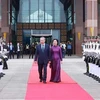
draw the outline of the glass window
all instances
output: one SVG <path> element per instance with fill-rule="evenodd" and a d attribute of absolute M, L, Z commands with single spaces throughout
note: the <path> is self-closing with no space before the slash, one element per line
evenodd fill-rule
<path fill-rule="evenodd" d="M 60 0 L 53 0 L 54 4 L 54 8 L 56 8 L 54 10 L 60 11 L 61 9 L 60 10 L 62 3 L 58 1 Z"/>
<path fill-rule="evenodd" d="M 59 15 L 60 12 L 56 10 L 55 11 L 55 22 L 60 22 L 60 13 Z"/>
<path fill-rule="evenodd" d="M 45 0 L 45 22 L 53 22 L 53 1 L 51 0 Z"/>
<path fill-rule="evenodd" d="M 29 22 L 29 0 L 20 0 L 20 7 L 18 19 L 18 22 Z"/>
<path fill-rule="evenodd" d="M 9 18 L 10 18 L 12 19 L 10 24 L 10 19 L 9 20 L 9 24 L 11 25 L 11 29 L 15 31 L 16 31 L 16 27 L 17 19 L 16 13 L 17 13 L 15 8 L 12 4 L 12 12 L 11 17 L 10 16 L 10 12 L 9 14 Z"/>
<path fill-rule="evenodd" d="M 51 11 L 47 11 L 49 12 L 45 13 L 45 22 L 49 22 L 47 23 L 52 22 L 53 22 L 53 16 L 49 13 L 53 13 Z"/>
<path fill-rule="evenodd" d="M 40 23 L 44 23 L 44 0 L 39 0 L 39 7 L 38 14 L 38 18 Z"/>
<path fill-rule="evenodd" d="M 33 11 L 37 11 L 38 9 L 38 0 L 30 0 L 30 10 Z"/>
<path fill-rule="evenodd" d="M 51 34 L 51 30 L 31 30 L 31 34 Z"/>
<path fill-rule="evenodd" d="M 34 23 L 32 22 L 38 23 L 38 0 L 30 0 L 30 23 Z"/>
<path fill-rule="evenodd" d="M 61 21 L 60 18 L 61 14 L 60 13 L 61 8 L 60 10 L 60 4 L 58 0 L 55 0 L 54 3 L 54 21 L 56 22 L 60 22 Z"/>
<path fill-rule="evenodd" d="M 52 23 L 53 21 L 56 22 L 60 22 L 62 21 L 62 17 L 60 16 L 65 15 L 64 12 L 63 4 L 58 0 L 20 0 L 20 8 L 18 18 L 18 22 L 24 22 L 28 23 L 26 22 L 35 23 Z"/>
<path fill-rule="evenodd" d="M 72 5 L 70 5 L 67 10 L 66 13 L 67 26 L 67 29 L 68 31 L 72 29 L 72 26 L 75 21 L 76 21 L 75 14 L 74 15 L 74 22 L 72 22 L 72 17 L 73 19 L 72 12 Z"/>

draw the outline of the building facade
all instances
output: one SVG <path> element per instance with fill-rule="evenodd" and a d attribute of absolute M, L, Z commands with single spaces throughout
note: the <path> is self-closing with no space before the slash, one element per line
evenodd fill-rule
<path fill-rule="evenodd" d="M 60 41 L 58 42 L 66 42 L 67 39 L 66 32 L 67 34 L 66 29 L 66 20 L 64 12 L 64 7 L 62 3 L 58 0 L 20 0 L 20 5 L 17 24 L 17 34 L 18 40 L 16 41 L 20 42 L 23 41 L 23 44 L 27 44 L 28 42 L 28 44 L 32 42 L 39 42 L 39 37 L 41 36 L 45 36 L 46 38 L 46 42 L 50 43 L 52 39 L 56 38 Z"/>
<path fill-rule="evenodd" d="M 83 41 L 85 36 L 95 36 L 100 35 L 100 22 L 99 17 L 100 13 L 100 0 L 0 0 L 0 36 L 4 36 L 2 37 L 8 42 L 12 41 L 15 46 L 17 42 L 22 43 L 23 45 L 27 44 L 31 44 L 33 42 L 38 42 L 40 36 L 44 36 L 46 37 L 46 41 L 47 43 L 51 43 L 51 40 L 55 38 L 56 38 L 61 42 L 67 43 L 67 41 L 71 41 L 73 46 L 73 54 L 81 55 L 82 53 L 82 49 L 81 45 Z"/>
<path fill-rule="evenodd" d="M 72 40 L 72 42 L 74 49 L 73 47 L 73 52 L 78 55 L 80 55 L 82 51 L 82 49 L 81 45 L 84 39 L 84 37 L 91 36 L 98 36 L 99 34 L 99 2 L 100 0 L 63 0 L 65 1 L 64 4 L 64 8 L 66 15 L 67 31 L 67 40 L 71 40 L 70 41 Z"/>

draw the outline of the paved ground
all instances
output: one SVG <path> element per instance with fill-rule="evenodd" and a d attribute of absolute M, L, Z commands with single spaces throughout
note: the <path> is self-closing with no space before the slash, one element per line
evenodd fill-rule
<path fill-rule="evenodd" d="M 3 71 L 7 74 L 0 80 L 0 100 L 24 100 L 26 90 L 27 86 L 27 82 L 30 70 L 30 69 L 32 65 L 33 60 L 31 59 L 13 59 L 8 61 L 9 70 L 7 70 Z M 65 71 L 66 72 L 77 82 L 94 98 L 94 100 L 100 100 L 100 83 L 99 83 L 91 78 L 87 76 L 86 77 L 83 73 L 85 72 L 85 64 L 82 60 L 82 59 L 75 56 L 71 57 L 66 57 L 63 62 L 62 67 Z M 24 57 L 27 58 L 29 57 Z"/>

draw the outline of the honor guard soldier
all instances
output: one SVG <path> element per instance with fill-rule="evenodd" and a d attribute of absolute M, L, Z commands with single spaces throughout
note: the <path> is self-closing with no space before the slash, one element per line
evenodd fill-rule
<path fill-rule="evenodd" d="M 92 77 L 96 80 L 100 82 L 100 37 L 92 37 L 89 41 L 89 37 L 86 42 L 86 40 L 85 40 L 83 52 L 83 56 L 85 63 L 86 61 L 86 66 L 87 70 L 86 74 L 90 76 L 91 77 Z"/>

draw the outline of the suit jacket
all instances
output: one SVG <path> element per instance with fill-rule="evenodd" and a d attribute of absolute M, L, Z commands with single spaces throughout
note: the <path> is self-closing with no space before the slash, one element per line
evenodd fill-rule
<path fill-rule="evenodd" d="M 21 46 L 19 44 L 19 51 L 21 51 Z M 16 50 L 18 53 L 18 44 L 17 46 L 17 50 Z"/>
<path fill-rule="evenodd" d="M 10 44 L 9 47 L 9 51 L 13 51 L 14 53 L 14 46 L 12 44 L 12 50 L 10 50 Z"/>
<path fill-rule="evenodd" d="M 35 58 L 34 61 L 38 61 L 39 64 L 44 63 L 48 63 L 48 60 L 49 62 L 51 57 L 50 56 L 50 46 L 47 44 L 45 44 L 45 46 L 44 53 L 41 48 L 41 44 L 40 44 L 36 46 Z"/>

